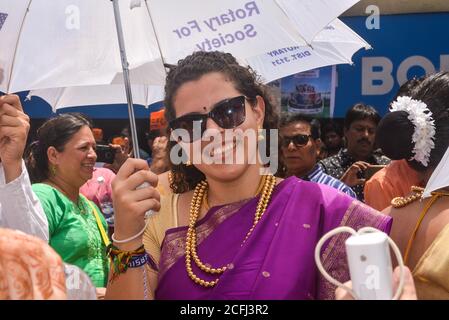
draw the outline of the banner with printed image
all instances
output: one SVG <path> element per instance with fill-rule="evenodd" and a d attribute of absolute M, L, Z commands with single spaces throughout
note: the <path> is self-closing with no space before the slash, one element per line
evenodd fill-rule
<path fill-rule="evenodd" d="M 299 73 L 271 82 L 270 85 L 273 89 L 276 96 L 282 112 L 299 113 L 312 116 L 318 118 L 332 118 L 334 113 L 335 99 L 336 75 L 336 70 L 335 66 L 328 66 Z"/>

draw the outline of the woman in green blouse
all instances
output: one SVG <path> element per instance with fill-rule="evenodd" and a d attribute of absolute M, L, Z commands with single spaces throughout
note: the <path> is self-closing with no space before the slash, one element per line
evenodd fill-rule
<path fill-rule="evenodd" d="M 84 183 L 91 178 L 97 157 L 95 151 L 96 146 L 89 121 L 80 114 L 63 114 L 47 121 L 39 128 L 37 134 L 38 140 L 33 143 L 28 150 L 27 165 L 33 183 L 33 189 L 40 201 L 48 219 L 50 240 L 50 244 L 65 262 L 78 266 L 87 273 L 96 287 L 101 288 L 106 287 L 109 265 L 105 248 L 109 241 L 103 230 L 107 230 L 107 225 L 100 211 L 93 202 L 80 195 L 79 190 Z"/>

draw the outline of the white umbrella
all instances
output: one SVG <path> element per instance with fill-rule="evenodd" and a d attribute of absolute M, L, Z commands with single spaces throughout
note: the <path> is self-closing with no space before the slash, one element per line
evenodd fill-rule
<path fill-rule="evenodd" d="M 207 1 L 201 0 L 145 0 L 145 4 L 151 17 L 162 55 L 167 63 L 175 64 L 178 60 L 195 51 L 200 50 L 207 51 L 216 50 L 229 52 L 238 58 L 244 59 L 265 53 L 269 51 L 293 45 L 304 46 L 311 43 L 314 37 L 326 26 L 342 13 L 360 0 L 246 0 Z"/>
<path fill-rule="evenodd" d="M 362 47 L 369 48 L 368 44 L 343 23 L 338 18 L 316 36 L 310 47 L 308 46 L 282 48 L 256 57 L 245 59 L 242 63 L 248 64 L 261 75 L 263 80 L 267 83 L 279 78 L 320 67 L 345 63 L 351 63 L 351 56 Z M 124 94 L 123 85 L 108 85 L 103 86 L 88 86 L 33 90 L 29 93 L 29 97 L 38 96 L 49 102 L 54 111 L 66 107 L 90 105 L 121 104 L 126 103 L 126 98 Z M 164 99 L 163 86 L 131 85 L 133 96 L 137 104 L 146 106 Z"/>
<path fill-rule="evenodd" d="M 164 84 L 164 70 L 162 56 L 168 63 L 176 63 L 178 59 L 196 50 L 218 50 L 230 52 L 240 59 L 261 55 L 269 51 L 289 46 L 304 46 L 311 42 L 313 36 L 343 11 L 354 4 L 355 0 L 292 0 L 237 0 L 217 1 L 190 0 L 186 1 L 164 0 L 145 1 L 145 5 L 139 0 L 115 0 L 111 1 L 73 0 L 0 0 L 0 12 L 4 20 L 0 35 L 0 43 L 5 44 L 0 53 L 0 69 L 3 76 L 0 83 L 0 91 L 13 92 L 35 89 L 104 85 L 121 81 L 121 68 L 125 85 L 134 143 L 137 145 L 130 84 Z M 129 70 L 133 72 L 130 81 Z M 114 33 L 116 27 L 118 38 Z"/>
<path fill-rule="evenodd" d="M 225 1 L 207 0 L 155 0 L 149 1 L 129 0 L 113 0 L 113 4 L 119 3 L 121 22 L 116 24 L 112 1 L 102 0 L 0 0 L 0 12 L 5 18 L 0 34 L 2 49 L 0 53 L 0 67 L 3 71 L 3 80 L 0 84 L 0 92 L 15 92 L 37 89 L 118 83 L 121 79 L 122 63 L 128 64 L 131 71 L 131 82 L 137 84 L 163 85 L 165 73 L 161 56 L 169 63 L 174 63 L 198 49 L 227 51 L 241 59 L 258 55 L 279 48 L 296 45 L 301 46 L 311 42 L 311 38 L 342 12 L 354 4 L 356 0 L 229 0 Z M 116 27 L 122 27 L 127 60 L 121 61 L 119 53 L 120 49 L 117 40 Z"/>
<path fill-rule="evenodd" d="M 11 92 L 58 87 L 87 86 L 109 84 L 119 80 L 121 73 L 124 77 L 125 87 L 129 85 L 128 68 L 139 70 L 138 74 L 152 75 L 144 79 L 146 84 L 160 84 L 164 82 L 165 72 L 149 16 L 146 8 L 131 8 L 129 1 L 119 1 L 63 0 L 54 1 L 48 0 L 0 0 L 0 11 L 4 19 L 0 34 L 0 42 L 2 46 L 0 53 L 0 68 L 3 78 L 0 84 L 0 91 Z M 126 89 L 133 143 L 137 144 L 134 116 L 130 91 Z M 125 53 L 125 43 L 129 53 Z M 121 22 L 119 7 L 123 18 Z M 141 77 L 134 77 L 140 82 Z"/>
<path fill-rule="evenodd" d="M 54 113 L 59 109 L 73 107 L 96 105 L 126 104 L 127 100 L 125 92 L 125 88 L 123 84 L 114 84 L 110 85 L 86 86 L 73 87 L 55 88 L 36 90 L 31 90 L 26 98 L 30 99 L 35 95 L 45 100 L 52 108 Z M 138 105 L 142 105 L 146 107 L 152 104 L 163 100 L 164 96 L 164 89 L 162 86 L 142 85 L 131 85 L 131 89 L 133 97 L 133 102 Z"/>
<path fill-rule="evenodd" d="M 265 54 L 245 59 L 245 62 L 260 74 L 265 82 L 268 82 L 297 73 L 321 67 L 332 65 L 352 63 L 352 55 L 362 48 L 371 49 L 370 45 L 343 23 L 337 19 L 319 33 L 314 39 L 310 46 L 292 46 L 271 51 Z"/>
<path fill-rule="evenodd" d="M 310 47 L 306 46 L 282 48 L 260 56 L 249 58 L 242 62 L 248 64 L 259 73 L 266 83 L 293 74 L 325 66 L 351 62 L 352 55 L 362 47 L 369 48 L 368 44 L 343 23 L 337 19 L 316 36 Z M 90 86 L 58 88 L 30 91 L 29 97 L 38 96 L 42 98 L 50 104 L 54 111 L 63 108 L 76 106 L 93 105 L 120 104 L 127 103 L 123 85 L 104 85 L 102 86 Z M 147 106 L 153 103 L 163 100 L 164 94 L 162 86 L 139 85 L 132 85 L 133 98 L 136 104 Z"/>
<path fill-rule="evenodd" d="M 277 0 L 278 4 L 283 8 L 290 20 L 292 20 L 299 29 L 305 40 L 309 45 L 318 33 L 326 26 L 351 7 L 361 0 L 300 0 L 302 1 L 294 0 Z"/>
<path fill-rule="evenodd" d="M 422 197 L 425 198 L 430 197 L 432 192 L 449 186 L 449 147 L 443 157 L 433 172 L 426 186 Z"/>
<path fill-rule="evenodd" d="M 116 30 L 116 25 L 112 1 L 72 0 L 0 0 L 0 12 L 7 15 L 0 33 L 0 42 L 2 46 L 0 53 L 0 66 L 3 70 L 4 79 L 0 84 L 0 91 L 13 92 L 58 87 L 111 84 L 123 70 Z M 137 8 L 131 9 L 126 5 L 127 1 L 120 1 L 123 31 L 127 51 L 127 60 L 130 69 L 143 68 L 151 75 L 145 79 L 147 84 L 160 84 L 164 82 L 165 72 L 148 14 L 146 8 Z"/>

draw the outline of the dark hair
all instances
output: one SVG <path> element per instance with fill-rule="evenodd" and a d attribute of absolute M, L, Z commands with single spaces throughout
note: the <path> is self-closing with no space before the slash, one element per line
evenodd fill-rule
<path fill-rule="evenodd" d="M 323 139 L 328 132 L 334 132 L 341 137 L 343 136 L 343 133 L 342 126 L 338 123 L 332 120 L 328 122 L 323 126 L 322 131 Z"/>
<path fill-rule="evenodd" d="M 46 121 L 37 131 L 37 140 L 30 144 L 25 153 L 27 169 L 30 175 L 31 183 L 39 183 L 49 178 L 49 169 L 47 151 L 49 147 L 53 147 L 61 153 L 68 141 L 84 126 L 92 127 L 91 121 L 84 115 L 76 113 L 65 113 L 67 114 L 62 114 Z"/>
<path fill-rule="evenodd" d="M 162 130 L 158 129 L 154 129 L 156 130 L 150 130 L 150 131 L 145 133 L 145 139 L 148 140 L 153 140 L 163 135 L 162 132 Z"/>
<path fill-rule="evenodd" d="M 371 106 L 360 103 L 357 103 L 348 110 L 345 117 L 344 124 L 346 129 L 348 130 L 353 122 L 355 121 L 364 120 L 368 120 L 372 121 L 377 125 L 379 122 L 381 118 L 377 111 Z"/>
<path fill-rule="evenodd" d="M 426 166 L 415 160 L 409 160 L 413 156 L 414 145 L 412 138 L 415 129 L 413 124 L 408 118 L 408 113 L 404 111 L 397 111 L 389 113 L 384 117 L 377 128 L 376 139 L 378 144 L 382 149 L 386 156 L 394 160 L 407 159 L 412 167 L 418 171 L 424 171 L 429 168 L 435 168 L 441 160 L 449 145 L 449 73 L 445 72 L 440 72 L 424 79 L 418 86 L 413 89 L 412 98 L 424 102 L 432 114 L 432 119 L 434 120 L 435 132 L 434 142 L 435 146 L 431 151 L 428 165 Z"/>
<path fill-rule="evenodd" d="M 321 136 L 321 127 L 320 122 L 316 119 L 300 114 L 291 114 L 283 112 L 281 115 L 279 128 L 282 128 L 290 124 L 298 122 L 303 122 L 309 124 L 311 129 L 311 134 L 314 140 L 315 139 L 319 139 Z"/>
<path fill-rule="evenodd" d="M 411 79 L 407 81 L 402 85 L 401 85 L 392 101 L 395 101 L 398 97 L 403 96 L 412 96 L 415 88 L 417 88 L 419 84 L 421 84 L 424 79 L 427 77 L 423 76 L 419 78 L 414 77 Z"/>
<path fill-rule="evenodd" d="M 238 64 L 237 60 L 230 54 L 216 51 L 210 52 L 198 51 L 179 61 L 177 66 L 171 67 L 166 79 L 164 104 L 166 109 L 165 112 L 165 117 L 168 123 L 176 118 L 176 114 L 173 102 L 179 88 L 187 82 L 198 80 L 204 75 L 214 72 L 218 72 L 224 74 L 234 85 L 236 89 L 248 98 L 250 104 L 255 105 L 257 96 L 261 96 L 265 102 L 265 116 L 263 126 L 264 129 L 278 128 L 278 116 L 268 89 L 260 82 L 256 73 L 250 68 L 244 67 Z M 184 164 L 176 165 L 171 164 L 173 175 L 173 182 L 171 186 L 174 192 L 179 193 L 185 192 L 194 188 L 196 184 L 205 178 L 203 173 L 193 166 L 186 167 Z M 170 141 L 168 145 L 168 153 L 175 146 L 176 142 Z M 269 135 L 267 135 L 267 149 L 269 150 Z"/>

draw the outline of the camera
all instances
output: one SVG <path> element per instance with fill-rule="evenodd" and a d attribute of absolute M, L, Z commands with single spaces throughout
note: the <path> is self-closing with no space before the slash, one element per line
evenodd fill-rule
<path fill-rule="evenodd" d="M 102 162 L 112 164 L 114 160 L 115 156 L 115 150 L 111 147 L 107 145 L 96 145 L 97 162 Z"/>
<path fill-rule="evenodd" d="M 367 180 L 371 179 L 372 176 L 376 173 L 381 170 L 386 166 L 384 165 L 371 165 L 365 170 L 364 170 L 363 174 L 363 178 L 365 178 Z"/>

